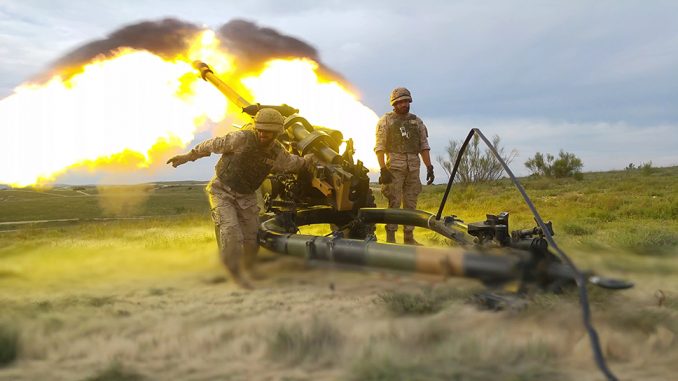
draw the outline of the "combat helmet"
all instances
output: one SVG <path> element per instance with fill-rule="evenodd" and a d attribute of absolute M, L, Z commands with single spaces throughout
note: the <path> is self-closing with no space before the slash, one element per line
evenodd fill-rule
<path fill-rule="evenodd" d="M 279 133 L 283 132 L 283 127 L 284 119 L 282 115 L 276 110 L 272 108 L 263 108 L 257 112 L 254 118 L 254 127 L 256 130 L 269 131 Z"/>
<path fill-rule="evenodd" d="M 406 88 L 402 87 L 399 87 L 394 89 L 391 93 L 390 98 L 390 104 L 393 105 L 397 102 L 401 100 L 407 100 L 412 103 L 412 99 L 410 91 Z"/>

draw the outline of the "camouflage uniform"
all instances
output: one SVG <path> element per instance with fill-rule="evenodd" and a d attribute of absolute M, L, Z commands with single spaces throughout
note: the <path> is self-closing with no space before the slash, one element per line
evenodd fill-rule
<path fill-rule="evenodd" d="M 393 175 L 393 181 L 388 184 L 382 184 L 382 193 L 388 200 L 388 208 L 398 208 L 402 206 L 407 209 L 416 209 L 417 198 L 422 188 L 420 180 L 420 153 L 425 150 L 430 150 L 427 138 L 428 136 L 427 130 L 422 120 L 413 114 L 399 115 L 394 112 L 388 112 L 379 119 L 376 129 L 376 141 L 375 152 L 383 151 L 386 155 L 386 166 Z M 393 232 L 397 231 L 397 225 L 387 224 L 386 229 Z M 404 226 L 404 231 L 410 233 L 415 229 L 412 225 Z"/>
<path fill-rule="evenodd" d="M 259 209 L 255 192 L 267 175 L 271 172 L 290 172 L 299 170 L 312 162 L 310 155 L 304 158 L 290 154 L 275 140 L 270 147 L 262 148 L 257 145 L 256 135 L 254 131 L 241 130 L 205 141 L 197 145 L 192 151 L 196 156 L 207 156 L 211 153 L 223 154 L 217 165 L 215 177 L 211 180 L 206 189 L 208 193 L 212 218 L 214 222 L 221 259 L 235 278 L 240 278 L 240 262 L 243 251 L 245 255 L 244 261 L 246 267 L 251 266 L 255 261 L 258 248 L 257 239 Z"/>

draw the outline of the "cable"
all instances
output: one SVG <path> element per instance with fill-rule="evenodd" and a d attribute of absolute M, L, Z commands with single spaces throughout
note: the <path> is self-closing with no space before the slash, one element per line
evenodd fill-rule
<path fill-rule="evenodd" d="M 440 219 L 444 207 L 462 157 L 468 143 L 475 133 L 485 143 L 495 157 L 500 163 L 522 196 L 524 200 L 530 209 L 538 225 L 541 229 L 548 243 L 557 252 L 559 256 L 573 271 L 575 280 L 579 293 L 579 299 L 581 307 L 583 323 L 587 331 L 596 363 L 598 367 L 608 380 L 613 381 L 619 380 L 611 371 L 607 365 L 606 361 L 601 349 L 598 335 L 591 321 L 591 315 L 585 278 L 568 256 L 557 246 L 549 230 L 522 186 L 495 148 L 479 129 L 473 127 L 462 145 L 457 155 L 452 173 L 451 175 L 436 218 Z"/>

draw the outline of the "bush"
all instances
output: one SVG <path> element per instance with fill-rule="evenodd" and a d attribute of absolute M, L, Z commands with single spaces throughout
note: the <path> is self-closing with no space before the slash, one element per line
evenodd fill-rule
<path fill-rule="evenodd" d="M 145 378 L 141 375 L 133 371 L 127 370 L 123 368 L 121 364 L 115 362 L 106 369 L 99 372 L 95 375 L 87 378 L 83 381 L 143 381 Z"/>
<path fill-rule="evenodd" d="M 18 345 L 19 347 L 18 338 L 18 332 L 15 328 L 8 326 L 0 325 L 0 366 L 6 365 L 12 362 L 16 359 L 18 352 Z"/>
<path fill-rule="evenodd" d="M 476 183 L 497 180 L 502 177 L 504 170 L 501 164 L 487 147 L 483 150 L 480 149 L 480 139 L 478 135 L 474 135 L 470 143 L 466 148 L 459 164 L 456 181 L 463 183 Z M 449 177 L 453 169 L 453 165 L 456 160 L 463 141 L 450 140 L 447 149 L 447 159 L 440 155 L 435 158 Z M 505 148 L 500 146 L 500 138 L 496 134 L 492 139 L 492 144 L 502 159 L 507 165 L 511 163 L 518 154 L 517 150 L 513 150 L 509 153 L 505 153 Z"/>
<path fill-rule="evenodd" d="M 648 161 L 639 165 L 638 167 L 644 175 L 648 175 L 653 173 L 655 171 L 653 165 L 652 166 L 652 161 Z"/>
<path fill-rule="evenodd" d="M 405 315 L 420 315 L 436 313 L 442 309 L 448 301 L 461 300 L 468 300 L 472 292 L 468 290 L 459 290 L 455 288 L 447 288 L 432 290 L 434 289 L 426 288 L 419 292 L 413 293 L 398 291 L 391 291 L 379 294 L 375 302 L 380 304 L 384 304 L 387 309 L 396 315 L 400 316 Z"/>
<path fill-rule="evenodd" d="M 330 323 L 316 318 L 305 328 L 299 323 L 286 324 L 276 327 L 268 343 L 268 353 L 271 358 L 298 363 L 306 359 L 317 360 L 331 353 L 331 351 L 341 346 L 343 341 L 341 333 Z"/>
<path fill-rule="evenodd" d="M 420 315 L 438 312 L 442 306 L 441 300 L 437 299 L 431 292 L 425 292 L 421 294 L 412 294 L 403 292 L 393 291 L 391 292 L 383 293 L 378 295 L 379 301 L 383 303 L 390 311 L 397 315 Z"/>
<path fill-rule="evenodd" d="M 640 170 L 642 174 L 647 175 L 651 174 L 656 171 L 651 160 L 647 162 L 641 163 L 636 166 L 634 163 L 628 163 L 630 164 L 626 167 L 624 169 L 629 172 L 636 170 Z"/>
<path fill-rule="evenodd" d="M 573 177 L 578 180 L 582 179 L 581 169 L 583 168 L 583 164 L 581 160 L 573 154 L 561 150 L 557 159 L 552 155 L 547 153 L 545 156 L 539 152 L 536 153 L 534 157 L 529 159 L 525 162 L 525 166 L 535 175 L 558 178 Z"/>

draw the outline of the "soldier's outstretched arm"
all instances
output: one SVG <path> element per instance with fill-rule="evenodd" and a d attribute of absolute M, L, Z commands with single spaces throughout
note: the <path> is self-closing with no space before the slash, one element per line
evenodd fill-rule
<path fill-rule="evenodd" d="M 178 166 L 190 161 L 194 161 L 200 158 L 209 156 L 213 153 L 227 153 L 232 152 L 234 147 L 238 144 L 238 135 L 231 133 L 224 136 L 212 138 L 202 142 L 195 146 L 192 150 L 187 153 L 174 156 L 166 162 L 176 168 Z"/>
<path fill-rule="evenodd" d="M 166 163 L 171 165 L 175 168 L 189 161 L 194 161 L 202 157 L 210 156 L 210 153 L 198 153 L 193 149 L 187 153 L 174 156 L 169 159 Z"/>

